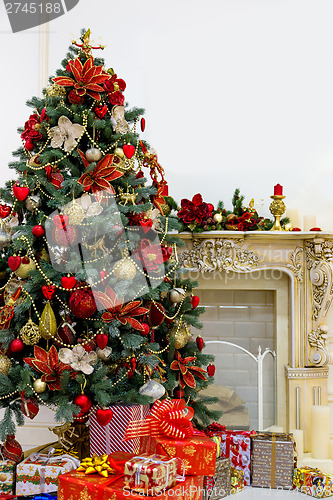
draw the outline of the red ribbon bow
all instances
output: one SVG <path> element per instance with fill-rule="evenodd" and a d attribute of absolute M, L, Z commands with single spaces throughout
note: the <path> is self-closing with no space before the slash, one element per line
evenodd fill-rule
<path fill-rule="evenodd" d="M 185 439 L 191 437 L 194 432 L 193 426 L 191 420 L 194 414 L 194 410 L 190 407 L 186 407 L 184 400 L 175 399 L 173 400 L 157 400 L 153 405 L 149 416 L 143 421 L 134 421 L 130 422 L 127 428 L 124 439 L 127 440 L 147 435 L 154 436 L 164 435 L 176 439 Z"/>

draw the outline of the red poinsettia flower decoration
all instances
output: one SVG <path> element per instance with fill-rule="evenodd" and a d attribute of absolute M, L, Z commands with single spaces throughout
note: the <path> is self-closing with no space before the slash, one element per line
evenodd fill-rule
<path fill-rule="evenodd" d="M 114 105 L 124 105 L 124 97 L 122 93 L 126 89 L 126 84 L 124 80 L 118 79 L 115 73 L 111 78 L 103 83 L 104 89 L 108 95 L 110 103 Z"/>
<path fill-rule="evenodd" d="M 43 136 L 42 135 L 38 130 L 38 129 L 40 125 L 40 118 L 37 113 L 32 115 L 31 114 L 29 118 L 25 123 L 25 129 L 21 135 L 21 137 L 25 142 L 26 148 L 29 150 L 33 149 L 33 142 L 31 141 L 37 141 L 41 140 Z"/>
<path fill-rule="evenodd" d="M 115 191 L 110 182 L 124 175 L 124 172 L 118 171 L 116 166 L 119 159 L 113 155 L 107 154 L 100 160 L 92 171 L 84 173 L 77 181 L 84 186 L 85 192 L 90 190 L 94 193 L 104 190 L 115 195 Z M 86 167 L 89 165 L 83 152 L 79 150 L 78 151 Z"/>
<path fill-rule="evenodd" d="M 103 66 L 95 66 L 92 57 L 89 57 L 83 66 L 79 57 L 78 57 L 73 61 L 69 61 L 68 65 L 75 79 L 65 76 L 54 77 L 53 80 L 57 85 L 69 87 L 74 87 L 75 93 L 79 96 L 83 96 L 86 94 L 99 101 L 101 98 L 99 93 L 104 91 L 103 87 L 98 85 L 110 79 L 110 75 L 103 69 Z"/>
<path fill-rule="evenodd" d="M 189 357 L 183 358 L 180 354 L 176 349 L 175 354 L 175 358 L 172 362 L 170 366 L 172 370 L 179 370 L 179 383 L 182 389 L 187 385 L 192 388 L 196 388 L 196 383 L 194 375 L 198 377 L 203 380 L 208 381 L 205 375 L 206 371 L 199 367 L 188 364 L 191 363 L 197 358 L 193 357 Z"/>
<path fill-rule="evenodd" d="M 169 259 L 172 253 L 169 248 L 167 248 L 162 245 L 155 245 L 151 243 L 148 239 L 141 239 L 140 249 L 134 252 L 135 257 L 142 263 L 143 267 L 149 271 L 157 271 L 159 268 L 159 266 Z"/>
<path fill-rule="evenodd" d="M 207 203 L 203 202 L 202 196 L 199 193 L 193 196 L 192 201 L 187 199 L 181 199 L 181 209 L 178 213 L 178 217 L 183 220 L 184 224 L 202 224 L 203 221 L 212 216 L 212 212 L 210 211 Z"/>
<path fill-rule="evenodd" d="M 34 358 L 24 358 L 24 362 L 26 363 L 38 372 L 42 373 L 41 380 L 47 384 L 49 389 L 54 391 L 58 391 L 61 389 L 60 385 L 60 381 L 62 373 L 66 370 L 71 370 L 71 367 L 61 362 L 58 357 L 58 353 L 55 347 L 56 346 L 52 346 L 49 351 L 47 351 L 35 345 L 34 348 Z"/>
<path fill-rule="evenodd" d="M 122 300 L 118 298 L 113 290 L 108 286 L 106 289 L 106 293 L 102 292 L 95 292 L 95 297 L 107 311 L 101 317 L 104 322 L 108 323 L 117 320 L 124 325 L 129 325 L 135 329 L 144 332 L 146 328 L 133 316 L 141 316 L 148 313 L 148 309 L 144 307 L 141 307 L 142 301 L 138 300 L 129 302 L 124 305 Z"/>
<path fill-rule="evenodd" d="M 245 211 L 242 215 L 238 217 L 237 226 L 238 230 L 241 231 L 245 231 L 253 229 L 264 219 L 261 217 L 255 218 L 253 213 Z"/>

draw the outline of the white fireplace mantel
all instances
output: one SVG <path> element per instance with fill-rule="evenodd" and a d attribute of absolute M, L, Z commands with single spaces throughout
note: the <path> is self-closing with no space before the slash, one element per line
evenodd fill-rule
<path fill-rule="evenodd" d="M 288 352 L 284 369 L 284 379 L 287 383 L 287 391 L 280 390 L 286 399 L 286 420 L 279 423 L 288 429 L 293 428 L 301 421 L 301 427 L 305 429 L 309 426 L 310 407 L 313 403 L 313 392 L 318 390 L 321 397 L 321 404 L 327 404 L 327 389 L 328 365 L 330 358 L 328 347 L 328 328 L 326 324 L 326 317 L 333 299 L 333 233 L 315 232 L 261 231 L 246 232 L 229 231 L 216 231 L 200 233 L 180 233 L 185 245 L 180 251 L 179 259 L 188 271 L 204 276 L 206 280 L 215 278 L 224 273 L 252 273 L 270 271 L 276 273 L 285 273 L 289 278 L 289 306 L 285 313 L 288 317 L 288 332 L 280 332 L 280 340 L 283 334 L 288 336 Z M 258 284 L 253 280 L 253 286 L 257 288 Z"/>

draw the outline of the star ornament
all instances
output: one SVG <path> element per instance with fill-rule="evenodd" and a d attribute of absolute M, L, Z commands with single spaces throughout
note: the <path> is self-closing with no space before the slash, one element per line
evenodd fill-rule
<path fill-rule="evenodd" d="M 101 101 L 100 92 L 104 92 L 104 88 L 98 84 L 100 84 L 110 79 L 110 75 L 103 68 L 103 66 L 95 66 L 92 57 L 89 57 L 83 66 L 79 57 L 74 60 L 69 62 L 69 67 L 75 79 L 65 76 L 56 77 L 52 80 L 58 85 L 68 87 L 74 87 L 75 93 L 79 96 L 83 96 L 86 94 L 98 101 Z"/>
<path fill-rule="evenodd" d="M 66 152 L 73 150 L 77 143 L 77 139 L 80 138 L 84 131 L 84 127 L 79 124 L 74 124 L 64 115 L 59 118 L 58 122 L 58 126 L 52 127 L 49 131 L 49 135 L 51 138 L 51 148 L 59 148 L 63 146 Z"/>

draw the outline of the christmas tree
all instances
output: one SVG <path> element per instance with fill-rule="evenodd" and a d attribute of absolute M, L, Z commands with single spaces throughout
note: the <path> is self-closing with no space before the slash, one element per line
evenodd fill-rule
<path fill-rule="evenodd" d="M 142 108 L 129 109 L 124 104 L 126 83 L 111 69 L 105 69 L 103 60 L 94 56 L 102 47 L 90 42 L 90 30 L 83 31 L 80 39 L 73 42 L 57 76 L 51 78 L 42 98 L 33 97 L 28 104 L 34 111 L 19 131 L 23 145 L 13 154 L 19 159 L 9 165 L 17 172 L 17 178 L 1 190 L 1 258 L 0 265 L 2 298 L 0 341 L 0 406 L 6 409 L 0 428 L 1 440 L 15 433 L 15 423 L 23 425 L 23 414 L 33 419 L 42 403 L 54 409 L 56 421 L 85 423 L 93 409 L 116 403 L 150 403 L 161 397 L 182 397 L 194 409 L 196 424 L 205 424 L 217 416 L 206 408 L 211 399 L 200 397 L 200 390 L 212 382 L 205 368 L 214 357 L 202 353 L 203 338 L 192 339 L 190 327 L 201 327 L 198 317 L 203 311 L 192 291 L 197 284 L 186 277 L 179 263 L 177 253 L 179 221 L 171 212 L 178 207 L 169 195 L 163 169 L 147 143 L 139 138 L 138 127 L 145 128 Z"/>

